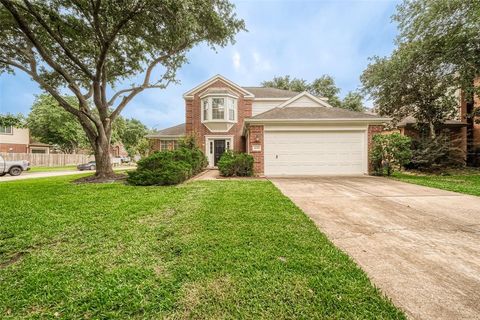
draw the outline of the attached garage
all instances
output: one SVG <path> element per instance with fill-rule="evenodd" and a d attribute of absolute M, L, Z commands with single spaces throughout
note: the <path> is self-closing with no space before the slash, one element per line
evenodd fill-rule
<path fill-rule="evenodd" d="M 366 140 L 366 130 L 330 130 L 308 131 L 269 131 L 267 126 L 264 135 L 264 173 L 268 176 L 295 175 L 299 176 L 304 175 L 330 175 L 363 174 L 368 171 Z"/>
<path fill-rule="evenodd" d="M 274 176 L 358 175 L 368 174 L 371 167 L 369 163 L 369 150 L 372 136 L 376 133 L 381 132 L 384 124 L 390 120 L 373 114 L 358 112 L 332 107 L 326 102 L 305 92 L 287 101 L 281 105 L 259 114 L 245 120 L 245 133 L 247 144 L 247 151 L 254 157 L 254 169 L 257 175 Z"/>

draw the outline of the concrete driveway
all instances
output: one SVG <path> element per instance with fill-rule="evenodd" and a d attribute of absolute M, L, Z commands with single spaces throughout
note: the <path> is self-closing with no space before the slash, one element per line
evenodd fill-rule
<path fill-rule="evenodd" d="M 319 178 L 274 178 L 270 179 L 282 192 L 295 202 L 338 247 L 345 251 L 366 271 L 370 278 L 396 305 L 404 310 L 409 317 L 417 319 L 480 319 L 480 197 L 469 196 L 405 183 L 377 177 L 323 177 Z"/>

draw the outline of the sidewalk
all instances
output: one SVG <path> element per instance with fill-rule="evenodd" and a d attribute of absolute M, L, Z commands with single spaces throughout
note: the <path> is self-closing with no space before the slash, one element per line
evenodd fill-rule
<path fill-rule="evenodd" d="M 53 177 L 59 176 L 74 175 L 90 173 L 94 173 L 96 171 L 87 171 L 69 170 L 64 171 L 60 171 L 42 172 L 33 172 L 35 173 L 24 172 L 18 176 L 14 176 L 6 175 L 0 178 L 0 182 L 14 181 L 21 180 L 40 178 Z M 126 170 L 131 169 L 135 169 L 135 167 L 129 166 L 125 167 L 114 167 L 113 170 L 116 171 Z"/>

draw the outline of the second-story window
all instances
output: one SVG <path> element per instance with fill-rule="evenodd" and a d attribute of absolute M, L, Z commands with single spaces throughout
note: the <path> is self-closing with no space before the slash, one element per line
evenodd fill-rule
<path fill-rule="evenodd" d="M 202 100 L 201 104 L 202 108 L 202 121 L 217 121 L 236 122 L 236 106 L 237 100 L 233 98 L 229 97 L 207 97 Z"/>
<path fill-rule="evenodd" d="M 11 126 L 0 126 L 0 134 L 12 134 L 13 132 L 13 127 Z"/>
<path fill-rule="evenodd" d="M 234 105 L 235 100 L 231 99 L 228 99 L 228 120 L 233 121 L 235 120 L 235 103 Z"/>
<path fill-rule="evenodd" d="M 204 99 L 206 100 L 203 100 L 203 119 L 206 120 L 208 119 L 208 99 Z"/>
<path fill-rule="evenodd" d="M 212 119 L 215 120 L 225 119 L 225 99 L 223 98 L 212 98 Z"/>

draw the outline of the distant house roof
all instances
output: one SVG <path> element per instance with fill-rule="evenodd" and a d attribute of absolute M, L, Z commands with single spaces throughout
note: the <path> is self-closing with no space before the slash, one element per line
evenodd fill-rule
<path fill-rule="evenodd" d="M 39 142 L 32 142 L 28 145 L 30 146 L 39 147 L 52 147 L 52 145 Z"/>
<path fill-rule="evenodd" d="M 251 93 L 256 97 L 254 98 L 290 98 L 295 96 L 299 94 L 299 92 L 268 87 L 241 87 Z"/>
<path fill-rule="evenodd" d="M 397 127 L 404 127 L 409 125 L 413 125 L 417 124 L 417 120 L 415 117 L 411 116 L 407 116 L 399 122 L 398 121 Z M 444 123 L 444 125 L 451 126 L 465 126 L 468 124 L 465 122 L 463 122 L 459 120 L 446 120 Z"/>
<path fill-rule="evenodd" d="M 280 120 L 284 119 L 288 120 L 311 119 L 309 120 L 326 119 L 379 119 L 379 116 L 371 114 L 352 111 L 340 108 L 330 107 L 285 107 L 281 108 L 274 108 L 249 119 Z"/>
<path fill-rule="evenodd" d="M 168 138 L 181 137 L 186 135 L 185 123 L 183 123 L 178 125 L 160 130 L 154 133 L 150 134 L 145 137 L 150 138 L 163 138 L 161 137 Z"/>

